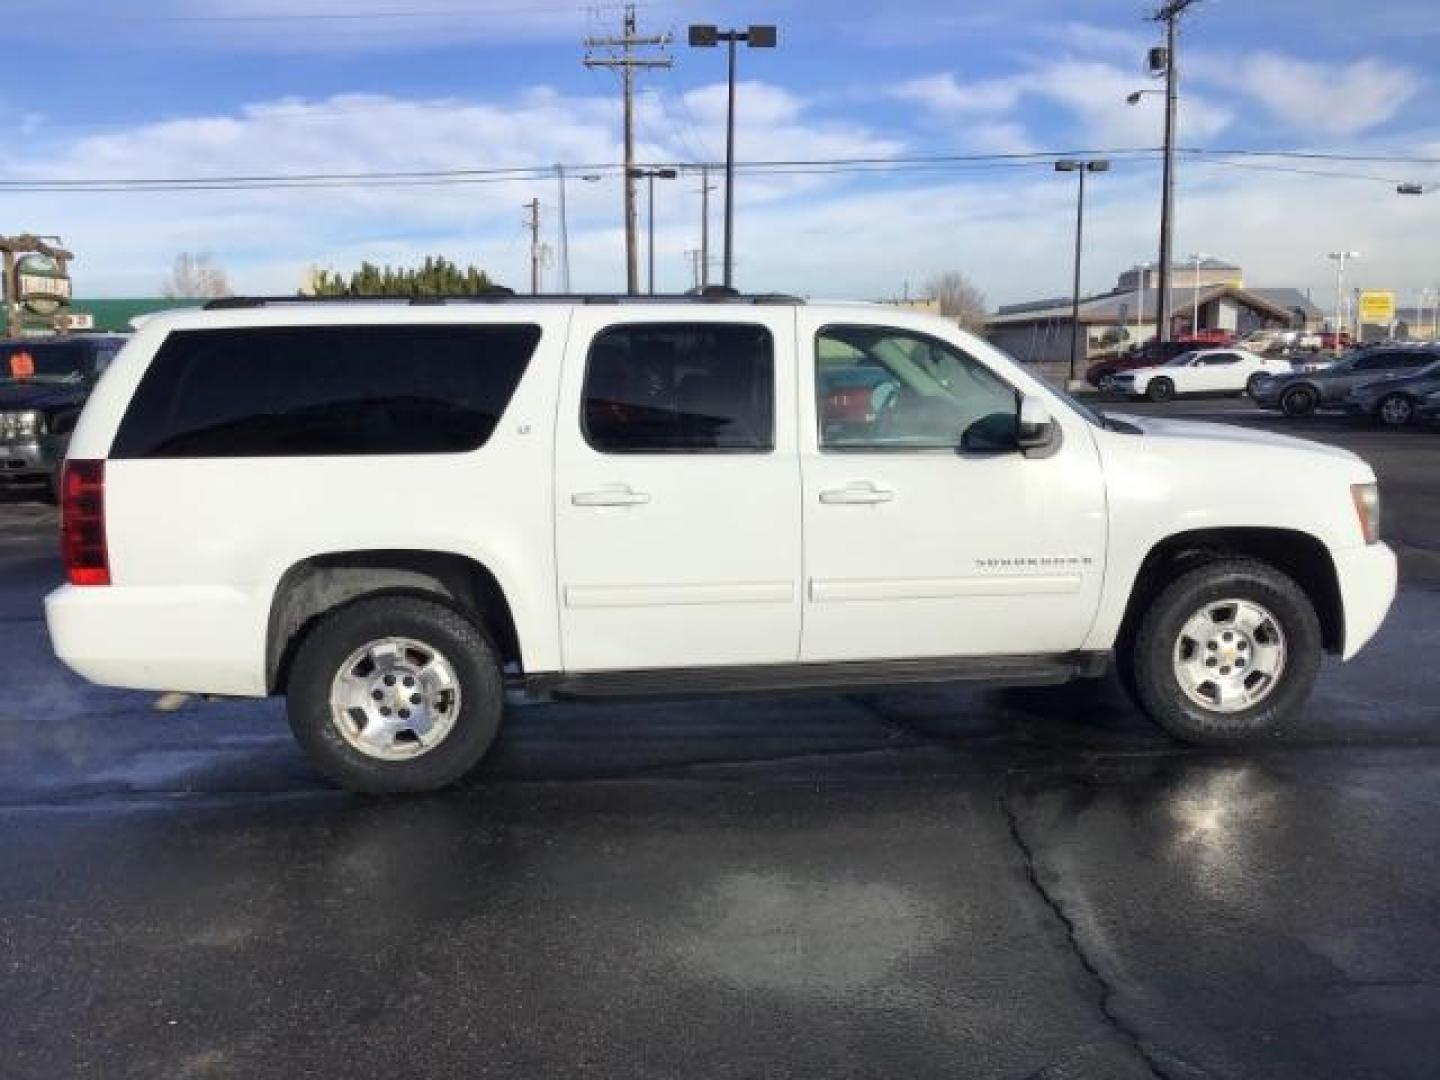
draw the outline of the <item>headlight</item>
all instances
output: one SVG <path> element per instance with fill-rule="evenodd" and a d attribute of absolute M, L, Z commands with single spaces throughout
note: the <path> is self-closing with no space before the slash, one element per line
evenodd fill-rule
<path fill-rule="evenodd" d="M 1373 483 L 1351 485 L 1351 493 L 1363 537 L 1366 544 L 1377 544 L 1380 538 L 1380 507 L 1378 485 Z"/>
<path fill-rule="evenodd" d="M 32 409 L 24 411 L 0 413 L 0 436 L 8 440 L 27 439 L 34 438 L 40 431 L 40 414 Z"/>

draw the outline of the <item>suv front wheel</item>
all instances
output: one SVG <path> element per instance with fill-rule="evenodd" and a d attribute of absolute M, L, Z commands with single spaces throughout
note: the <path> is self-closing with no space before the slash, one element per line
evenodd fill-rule
<path fill-rule="evenodd" d="M 497 734 L 503 707 L 503 681 L 496 651 L 481 631 L 471 622 L 445 605 L 411 596 L 389 595 L 355 601 L 325 616 L 306 637 L 296 655 L 287 685 L 288 713 L 294 735 L 312 761 L 331 781 L 349 790 L 376 794 L 435 790 L 456 781 L 480 761 Z"/>
<path fill-rule="evenodd" d="M 1226 744 L 1279 735 L 1298 714 L 1311 689 L 1320 664 L 1323 643 L 1318 618 L 1309 598 L 1291 578 L 1261 561 L 1239 558 L 1212 561 L 1179 576 L 1152 602 L 1131 645 L 1134 691 L 1143 710 L 1171 734 L 1187 742 Z"/>

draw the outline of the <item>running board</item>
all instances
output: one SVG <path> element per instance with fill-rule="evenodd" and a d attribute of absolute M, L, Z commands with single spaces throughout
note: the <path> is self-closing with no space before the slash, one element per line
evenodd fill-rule
<path fill-rule="evenodd" d="M 897 660 L 630 670 L 566 674 L 540 674 L 516 678 L 511 684 L 532 699 L 589 699 L 799 692 L 962 682 L 984 682 L 1001 686 L 1062 684 L 1074 678 L 1103 676 L 1109 661 L 1108 652 L 1079 652 L 1059 655 L 922 658 Z"/>

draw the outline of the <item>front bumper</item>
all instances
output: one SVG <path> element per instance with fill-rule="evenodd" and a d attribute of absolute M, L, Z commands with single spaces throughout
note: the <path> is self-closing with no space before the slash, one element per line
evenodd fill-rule
<path fill-rule="evenodd" d="M 0 443 L 0 484 L 27 484 L 49 481 L 59 468 L 64 456 L 63 448 L 58 448 L 47 441 Z"/>
<path fill-rule="evenodd" d="M 1339 551 L 1332 551 L 1342 601 L 1344 624 L 1342 659 L 1351 659 L 1377 633 L 1396 596 L 1398 571 L 1396 556 L 1387 545 L 1381 543 Z"/>

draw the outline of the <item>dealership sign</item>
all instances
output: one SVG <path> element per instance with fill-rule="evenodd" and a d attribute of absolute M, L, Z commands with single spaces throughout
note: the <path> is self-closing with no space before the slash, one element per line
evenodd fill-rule
<path fill-rule="evenodd" d="M 70 278 L 58 261 L 45 254 L 34 253 L 23 256 L 16 264 L 16 298 L 25 311 L 33 315 L 50 316 L 69 305 L 72 297 L 72 287 Z"/>
<path fill-rule="evenodd" d="M 1391 291 L 1372 291 L 1359 292 L 1359 315 L 1361 323 L 1367 325 L 1387 325 L 1395 320 L 1395 293 Z"/>

